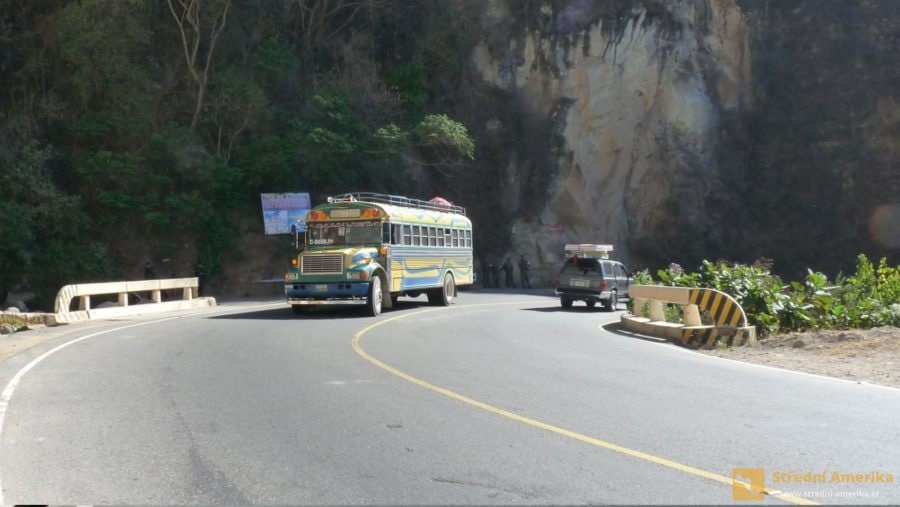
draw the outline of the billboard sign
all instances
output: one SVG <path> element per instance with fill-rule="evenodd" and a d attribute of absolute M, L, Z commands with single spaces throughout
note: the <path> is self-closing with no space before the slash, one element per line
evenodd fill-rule
<path fill-rule="evenodd" d="M 264 225 L 266 235 L 283 234 L 292 234 L 292 227 L 301 232 L 306 232 L 306 215 L 311 208 L 309 193 L 262 193 L 261 197 Z"/>

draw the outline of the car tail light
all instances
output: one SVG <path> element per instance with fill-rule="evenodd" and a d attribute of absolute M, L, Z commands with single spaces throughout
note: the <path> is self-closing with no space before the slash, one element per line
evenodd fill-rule
<path fill-rule="evenodd" d="M 605 280 L 601 280 L 599 283 L 599 288 L 602 290 L 606 290 L 607 288 L 607 284 Z"/>
<path fill-rule="evenodd" d="M 554 286 L 558 288 L 558 287 L 560 283 L 560 278 L 558 277 L 556 277 L 554 282 Z"/>

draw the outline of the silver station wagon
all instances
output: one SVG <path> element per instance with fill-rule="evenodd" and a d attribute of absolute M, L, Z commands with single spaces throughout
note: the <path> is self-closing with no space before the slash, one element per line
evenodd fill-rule
<path fill-rule="evenodd" d="M 609 253 L 612 249 L 612 245 L 586 244 L 568 244 L 566 248 L 567 258 L 563 265 L 556 284 L 556 295 L 560 297 L 560 303 L 563 308 L 570 308 L 574 301 L 584 301 L 588 307 L 594 307 L 598 300 L 608 312 L 616 310 L 619 299 L 629 298 L 629 287 L 633 282 L 633 277 L 622 263 L 608 258 Z"/>

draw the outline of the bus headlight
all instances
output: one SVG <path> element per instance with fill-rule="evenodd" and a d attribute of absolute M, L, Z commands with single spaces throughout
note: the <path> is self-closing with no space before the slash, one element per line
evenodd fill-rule
<path fill-rule="evenodd" d="M 284 276 L 285 281 L 294 281 L 299 279 L 299 276 L 297 272 L 286 272 Z"/>
<path fill-rule="evenodd" d="M 370 274 L 366 271 L 347 271 L 347 279 L 358 280 L 368 280 Z"/>

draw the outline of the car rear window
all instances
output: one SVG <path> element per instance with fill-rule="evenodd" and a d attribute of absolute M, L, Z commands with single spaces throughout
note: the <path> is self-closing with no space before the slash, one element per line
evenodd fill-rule
<path fill-rule="evenodd" d="M 599 262 L 594 259 L 580 259 L 571 259 L 567 260 L 563 267 L 563 272 L 577 272 L 589 275 L 600 275 Z"/>

